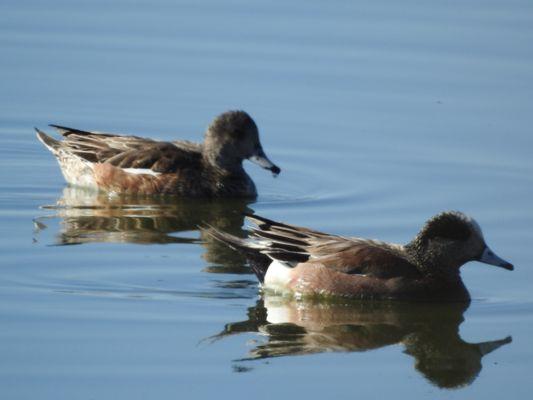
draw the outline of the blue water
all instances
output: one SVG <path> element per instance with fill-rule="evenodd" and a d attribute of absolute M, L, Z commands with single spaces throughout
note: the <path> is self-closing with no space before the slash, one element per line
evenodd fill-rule
<path fill-rule="evenodd" d="M 304 397 L 381 398 L 391 395 L 414 398 L 524 398 L 531 393 L 533 318 L 533 232 L 533 138 L 531 134 L 533 101 L 533 3 L 526 1 L 373 1 L 295 2 L 205 1 L 3 1 L 0 5 L 0 335 L 0 396 L 7 399 L 208 398 L 221 395 L 242 398 Z M 196 226 L 205 222 L 239 233 L 242 228 L 241 210 L 254 211 L 265 216 L 334 233 L 376 238 L 403 243 L 410 240 L 427 218 L 446 209 L 459 209 L 477 218 L 492 249 L 515 265 L 513 273 L 474 262 L 463 267 L 463 278 L 474 300 L 466 310 L 443 306 L 435 309 L 361 305 L 285 304 L 259 296 L 256 280 L 240 256 L 201 235 Z M 277 179 L 252 164 L 245 165 L 260 191 L 256 202 L 127 201 L 65 187 L 56 162 L 34 137 L 33 128 L 53 123 L 94 130 L 128 133 L 162 139 L 200 140 L 207 124 L 220 112 L 237 108 L 247 110 L 257 122 L 266 153 L 283 171 Z"/>

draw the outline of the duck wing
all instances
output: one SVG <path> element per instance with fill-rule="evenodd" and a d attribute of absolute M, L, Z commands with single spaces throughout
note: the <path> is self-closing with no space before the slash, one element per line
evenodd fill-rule
<path fill-rule="evenodd" d="M 421 272 L 404 256 L 401 246 L 371 240 L 356 238 L 350 238 L 328 234 L 302 227 L 277 222 L 255 215 L 247 215 L 248 219 L 255 223 L 257 227 L 251 229 L 250 239 L 257 250 L 271 258 L 285 263 L 294 265 L 307 262 L 319 263 L 330 269 L 349 274 L 357 274 L 382 278 L 405 277 L 421 277 Z"/>
<path fill-rule="evenodd" d="M 65 150 L 91 162 L 106 163 L 122 168 L 141 169 L 148 169 L 160 173 L 171 173 L 183 168 L 198 168 L 201 162 L 201 145 L 188 142 L 171 142 L 157 141 L 136 136 L 125 136 L 107 133 L 92 132 L 56 125 L 52 125 L 66 139 L 61 142 L 61 147 Z"/>

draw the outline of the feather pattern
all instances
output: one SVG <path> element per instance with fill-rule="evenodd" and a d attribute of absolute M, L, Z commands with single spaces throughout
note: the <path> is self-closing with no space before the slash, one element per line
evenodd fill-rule
<path fill-rule="evenodd" d="M 135 136 L 123 136 L 105 133 L 90 132 L 51 124 L 67 139 L 61 142 L 64 149 L 90 162 L 107 163 L 120 168 L 135 168 L 150 169 L 155 172 L 164 173 L 172 173 L 185 166 L 200 166 L 201 158 L 201 146 L 191 146 L 191 142 L 184 142 L 182 147 L 180 142 L 161 142 Z"/>
<path fill-rule="evenodd" d="M 257 226 L 249 230 L 250 234 L 247 240 L 240 239 L 238 248 L 253 252 L 260 252 L 270 258 L 293 266 L 306 262 L 318 263 L 329 269 L 345 273 L 379 277 L 409 276 L 416 277 L 420 276 L 419 272 L 402 251 L 402 246 L 379 241 L 357 238 L 351 238 L 328 234 L 306 228 L 273 221 L 266 218 L 251 214 L 247 214 L 247 219 Z M 225 234 L 218 239 L 231 245 L 230 239 Z"/>

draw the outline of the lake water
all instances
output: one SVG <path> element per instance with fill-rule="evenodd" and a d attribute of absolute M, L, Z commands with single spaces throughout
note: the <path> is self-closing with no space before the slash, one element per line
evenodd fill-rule
<path fill-rule="evenodd" d="M 234 397 L 239 398 L 386 398 L 529 398 L 533 385 L 533 200 L 533 3 L 529 1 L 295 1 L 291 2 L 225 1 L 5 1 L 0 2 L 0 234 L 0 394 L 3 399 L 129 399 Z M 477 218 L 492 249 L 517 267 L 513 273 L 474 262 L 463 267 L 463 278 L 473 298 L 471 305 L 339 304 L 298 304 L 260 297 L 256 280 L 240 256 L 201 236 L 196 226 L 206 222 L 238 233 L 243 228 L 242 210 L 254 211 L 265 216 L 334 233 L 406 243 L 429 216 L 446 209 L 459 209 Z M 65 187 L 55 159 L 36 141 L 32 127 L 54 123 L 86 129 L 129 133 L 163 139 L 201 140 L 204 129 L 215 115 L 235 107 L 249 112 L 259 125 L 266 154 L 283 169 L 277 180 L 250 163 L 245 165 L 261 193 L 255 202 L 127 201 Z"/>

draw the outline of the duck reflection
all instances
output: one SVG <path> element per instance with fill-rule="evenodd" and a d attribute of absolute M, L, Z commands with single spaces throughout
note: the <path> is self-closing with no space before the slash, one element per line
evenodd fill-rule
<path fill-rule="evenodd" d="M 223 230 L 228 230 L 241 237 L 246 235 L 241 228 L 244 221 L 243 213 L 252 211 L 246 206 L 251 202 L 243 200 L 185 200 L 169 197 L 148 197 L 116 196 L 74 187 L 66 187 L 55 205 L 43 207 L 55 211 L 52 215 L 38 218 L 34 220 L 36 235 L 47 227 L 47 220 L 59 218 L 60 222 L 59 232 L 55 239 L 57 245 L 65 245 L 108 242 L 115 243 L 158 244 L 181 243 L 202 244 L 206 250 L 204 257 L 212 266 L 208 267 L 209 272 L 249 273 L 249 269 L 243 267 L 245 260 L 242 256 L 197 229 L 200 224 L 208 224 Z"/>
<path fill-rule="evenodd" d="M 328 352 L 354 352 L 375 349 L 394 344 L 403 344 L 406 353 L 415 359 L 415 368 L 432 383 L 443 388 L 456 388 L 471 384 L 481 371 L 483 356 L 510 342 L 512 337 L 479 343 L 467 343 L 459 336 L 459 326 L 464 319 L 463 315 L 469 304 L 462 303 L 435 304 L 373 302 L 369 303 L 329 304 L 296 301 L 265 294 L 264 298 L 248 310 L 248 320 L 227 324 L 222 332 L 213 338 L 217 339 L 243 332 L 258 332 L 266 335 L 266 341 L 253 347 L 248 357 L 237 361 Z"/>

